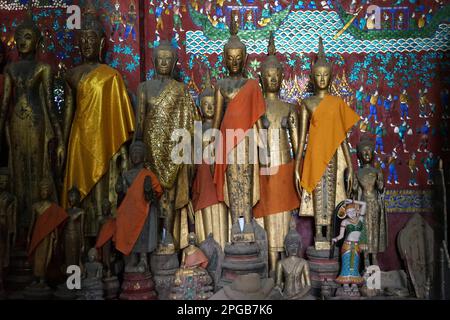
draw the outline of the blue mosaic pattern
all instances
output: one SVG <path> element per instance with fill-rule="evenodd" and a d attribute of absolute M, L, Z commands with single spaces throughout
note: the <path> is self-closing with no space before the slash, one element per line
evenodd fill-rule
<path fill-rule="evenodd" d="M 441 24 L 432 38 L 365 40 L 358 40 L 347 31 L 336 40 L 332 40 L 334 36 L 344 26 L 337 12 L 319 11 L 300 11 L 291 13 L 277 31 L 275 35 L 276 39 L 277 51 L 282 54 L 297 52 L 311 53 L 317 51 L 317 39 L 322 36 L 327 53 L 351 53 L 408 52 L 450 50 L 450 24 Z M 207 38 L 202 31 L 187 31 L 186 36 L 186 52 L 194 54 L 221 54 L 225 41 L 218 40 L 214 41 Z M 264 54 L 267 50 L 267 41 L 245 40 L 249 53 Z"/>
<path fill-rule="evenodd" d="M 385 201 L 386 209 L 388 213 L 405 213 L 428 212 L 433 212 L 433 205 L 432 190 L 387 190 L 385 194 Z"/>

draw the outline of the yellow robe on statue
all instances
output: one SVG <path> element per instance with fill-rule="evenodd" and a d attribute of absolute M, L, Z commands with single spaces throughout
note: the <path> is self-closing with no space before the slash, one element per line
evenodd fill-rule
<path fill-rule="evenodd" d="M 118 71 L 106 65 L 101 65 L 80 80 L 77 91 L 77 104 L 69 141 L 67 160 L 62 198 L 62 205 L 67 208 L 67 193 L 73 185 L 78 187 L 83 200 L 100 179 L 108 172 L 110 159 L 117 153 L 122 145 L 131 138 L 135 128 L 135 116 L 124 82 Z"/>

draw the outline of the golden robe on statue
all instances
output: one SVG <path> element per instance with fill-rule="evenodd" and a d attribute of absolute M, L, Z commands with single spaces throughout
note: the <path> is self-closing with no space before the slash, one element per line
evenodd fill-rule
<path fill-rule="evenodd" d="M 110 169 L 110 162 L 118 152 L 122 145 L 130 139 L 135 128 L 135 118 L 133 110 L 125 85 L 121 76 L 117 71 L 106 65 L 101 65 L 80 80 L 77 90 L 77 106 L 70 134 L 62 200 L 63 205 L 67 208 L 67 193 L 72 186 L 76 186 L 80 191 L 83 200 L 85 199 L 95 186 Z M 97 230 L 89 230 L 96 235 Z M 88 219 L 96 219 L 96 217 L 88 217 Z M 115 181 L 111 183 L 112 187 Z"/>

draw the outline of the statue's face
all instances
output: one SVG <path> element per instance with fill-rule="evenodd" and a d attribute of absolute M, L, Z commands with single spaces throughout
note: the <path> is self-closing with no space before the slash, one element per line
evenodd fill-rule
<path fill-rule="evenodd" d="M 8 184 L 8 180 L 9 180 L 7 175 L 0 175 L 0 190 L 3 191 L 7 189 Z"/>
<path fill-rule="evenodd" d="M 360 152 L 359 156 L 361 161 L 365 164 L 370 163 L 372 162 L 373 158 L 373 149 L 369 146 L 365 146 Z"/>
<path fill-rule="evenodd" d="M 159 75 L 166 76 L 170 76 L 176 63 L 175 58 L 171 50 L 165 49 L 159 49 L 157 53 L 157 55 L 155 59 L 155 63 L 156 73 Z"/>
<path fill-rule="evenodd" d="M 140 148 L 134 148 L 131 153 L 130 155 L 131 161 L 134 164 L 139 164 L 144 162 L 144 150 L 143 150 Z"/>
<path fill-rule="evenodd" d="M 282 70 L 279 69 L 275 67 L 271 67 L 264 69 L 261 75 L 261 76 L 265 92 L 278 93 L 280 90 L 282 82 Z"/>
<path fill-rule="evenodd" d="M 49 185 L 42 185 L 40 189 L 40 195 L 42 200 L 45 200 L 49 198 L 51 194 L 50 187 Z"/>
<path fill-rule="evenodd" d="M 225 63 L 230 75 L 238 75 L 242 74 L 244 67 L 245 61 L 245 57 L 244 50 L 239 48 L 235 49 L 236 48 L 227 49 L 225 53 Z"/>
<path fill-rule="evenodd" d="M 319 66 L 313 69 L 313 79 L 315 88 L 319 90 L 324 90 L 328 88 L 331 82 L 331 71 L 329 67 L 323 66 Z"/>
<path fill-rule="evenodd" d="M 296 245 L 291 244 L 287 249 L 288 255 L 291 256 L 297 256 L 298 252 L 298 246 Z"/>
<path fill-rule="evenodd" d="M 208 97 L 203 97 L 200 102 L 200 106 L 204 116 L 204 118 L 209 119 L 213 119 L 214 117 L 214 97 L 206 96 Z"/>
<path fill-rule="evenodd" d="M 37 47 L 38 41 L 38 35 L 30 28 L 20 28 L 15 35 L 15 39 L 18 52 L 21 54 L 26 54 L 30 53 L 35 52 Z"/>
<path fill-rule="evenodd" d="M 100 53 L 101 39 L 94 30 L 82 30 L 80 36 L 80 48 L 82 57 L 87 60 L 94 60 L 99 59 Z"/>

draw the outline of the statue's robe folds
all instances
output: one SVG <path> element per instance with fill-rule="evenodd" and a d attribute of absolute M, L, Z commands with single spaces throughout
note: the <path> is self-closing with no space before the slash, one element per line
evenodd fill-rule
<path fill-rule="evenodd" d="M 228 102 L 220 129 L 222 137 L 219 140 L 216 151 L 216 160 L 214 176 L 214 180 L 217 190 L 217 196 L 218 200 L 224 202 L 230 207 L 232 215 L 237 213 L 233 210 L 247 210 L 241 206 L 246 204 L 242 204 L 244 198 L 251 197 L 251 208 L 259 201 L 259 172 L 257 148 L 250 150 L 252 144 L 250 142 L 246 148 L 247 156 L 246 163 L 242 164 L 237 163 L 229 164 L 229 159 L 236 156 L 240 148 L 241 143 L 247 144 L 246 137 L 249 130 L 256 128 L 256 123 L 260 117 L 264 115 L 266 111 L 266 107 L 263 95 L 258 81 L 249 79 L 245 84 L 231 101 Z M 235 132 L 242 129 L 245 135 L 237 135 L 232 141 L 228 141 L 227 136 L 228 129 Z M 239 194 L 239 189 L 247 189 L 249 182 L 251 185 L 250 194 Z M 255 147 L 257 138 L 253 135 L 248 139 L 254 139 Z M 230 190 L 234 199 L 230 199 Z M 243 215 L 243 212 L 237 212 L 238 214 Z M 250 176 L 252 181 L 247 181 Z M 249 171 L 253 170 L 253 174 Z"/>
<path fill-rule="evenodd" d="M 163 190 L 156 176 L 150 171 L 146 169 L 142 169 L 126 192 L 126 195 L 119 208 L 117 213 L 115 241 L 116 249 L 127 256 L 132 252 L 141 253 L 146 253 L 151 252 L 156 248 L 157 242 L 157 210 L 151 210 L 156 206 L 145 199 L 144 190 L 144 182 L 147 176 L 151 178 L 153 192 L 157 198 L 161 197 Z"/>
<path fill-rule="evenodd" d="M 35 223 L 31 240 L 28 250 L 28 257 L 33 260 L 33 268 L 35 276 L 44 277 L 45 275 L 47 266 L 50 261 L 53 251 L 53 244 L 55 237 L 54 233 L 61 224 L 66 221 L 69 217 L 65 210 L 57 205 L 52 203 L 51 205 L 40 214 Z"/>
<path fill-rule="evenodd" d="M 77 104 L 74 119 L 72 124 L 68 147 L 67 160 L 62 198 L 62 204 L 67 207 L 67 193 L 74 185 L 79 189 L 82 199 L 85 199 L 99 182 L 110 170 L 110 162 L 119 151 L 122 145 L 130 139 L 135 129 L 135 116 L 124 82 L 119 72 L 106 65 L 101 65 L 83 77 L 77 88 Z M 97 219 L 97 217 L 90 217 L 88 211 L 87 224 Z M 97 230 L 88 230 L 87 234 L 97 234 Z M 110 180 L 114 184 L 116 180 L 113 176 Z"/>
<path fill-rule="evenodd" d="M 303 167 L 301 179 L 301 185 L 304 190 L 303 195 L 300 212 L 300 216 L 313 216 L 315 211 L 318 213 L 315 215 L 316 225 L 330 225 L 333 212 L 337 203 L 347 198 L 346 197 L 343 175 L 345 168 L 345 163 L 342 151 L 340 147 L 345 140 L 348 132 L 359 120 L 359 116 L 339 97 L 330 95 L 326 95 L 317 107 L 312 115 L 310 120 L 308 142 Z M 311 198 L 311 194 L 314 198 L 314 204 Z"/>

